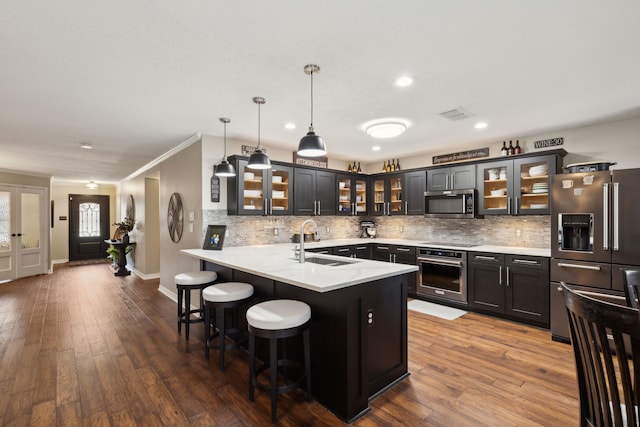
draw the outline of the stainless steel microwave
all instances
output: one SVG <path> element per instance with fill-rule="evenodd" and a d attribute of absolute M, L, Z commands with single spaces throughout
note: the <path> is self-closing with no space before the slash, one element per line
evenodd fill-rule
<path fill-rule="evenodd" d="M 476 189 L 467 189 L 465 190 L 433 191 L 424 193 L 425 201 L 425 217 L 442 218 L 472 218 L 476 217 Z"/>

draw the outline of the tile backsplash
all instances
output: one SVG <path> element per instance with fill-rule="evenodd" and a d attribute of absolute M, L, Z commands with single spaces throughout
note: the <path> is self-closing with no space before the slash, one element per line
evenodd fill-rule
<path fill-rule="evenodd" d="M 447 219 L 425 218 L 421 216 L 350 217 L 330 216 L 311 217 L 318 225 L 319 239 L 360 238 L 360 220 L 371 220 L 375 222 L 378 236 L 382 238 L 406 239 L 426 241 L 445 241 L 508 246 L 519 246 L 539 248 L 549 248 L 551 239 L 549 216 L 508 216 L 496 215 L 478 219 Z M 300 232 L 300 226 L 307 216 L 284 216 L 262 217 L 227 215 L 227 210 L 204 210 L 203 221 L 202 240 L 208 224 L 227 224 L 226 246 L 240 246 L 291 242 L 293 234 Z M 309 226 L 306 231 L 312 231 Z"/>

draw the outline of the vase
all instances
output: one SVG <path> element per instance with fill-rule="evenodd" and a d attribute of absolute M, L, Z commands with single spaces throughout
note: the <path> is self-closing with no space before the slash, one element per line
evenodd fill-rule
<path fill-rule="evenodd" d="M 130 240 L 129 235 L 128 233 L 125 233 L 122 237 L 121 239 L 123 244 L 129 244 Z"/>

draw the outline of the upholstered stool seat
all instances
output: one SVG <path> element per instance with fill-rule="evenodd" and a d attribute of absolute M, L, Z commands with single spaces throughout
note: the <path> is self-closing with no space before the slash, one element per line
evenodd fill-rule
<path fill-rule="evenodd" d="M 246 314 L 249 333 L 249 400 L 254 401 L 254 391 L 256 387 L 270 394 L 272 422 L 276 423 L 276 413 L 277 395 L 293 390 L 304 381 L 306 385 L 307 400 L 311 401 L 309 330 L 311 314 L 311 309 L 306 303 L 294 300 L 283 299 L 263 302 L 250 307 Z M 303 340 L 304 363 L 287 359 L 285 355 L 278 360 L 278 340 L 302 334 Z M 269 360 L 256 369 L 255 364 L 255 337 L 269 339 Z M 283 378 L 283 385 L 278 386 L 278 367 L 292 368 L 299 371 L 299 376 L 295 379 Z M 259 374 L 268 369 L 270 373 L 270 383 L 266 384 L 258 380 Z"/>
<path fill-rule="evenodd" d="M 254 289 L 251 284 L 240 282 L 225 282 L 209 286 L 203 290 L 205 325 L 205 356 L 208 361 L 210 348 L 217 348 L 220 352 L 220 369 L 224 371 L 224 351 L 236 348 L 247 341 L 247 335 L 241 333 L 238 327 L 237 309 L 251 300 L 253 295 Z M 233 313 L 231 329 L 226 327 L 225 314 L 226 309 L 232 309 Z M 216 338 L 211 333 L 211 327 L 217 330 L 217 335 L 220 342 L 216 345 L 212 342 L 212 338 Z M 232 338 L 232 343 L 226 344 L 226 337 Z"/>
<path fill-rule="evenodd" d="M 178 325 L 178 332 L 181 332 L 182 323 L 185 323 L 185 338 L 189 340 L 189 324 L 204 321 L 204 305 L 202 297 L 202 290 L 206 287 L 213 284 L 217 279 L 217 273 L 213 271 L 193 271 L 189 272 L 180 273 L 174 276 L 174 280 L 177 289 L 178 307 L 178 315 L 177 319 Z M 199 308 L 191 309 L 191 290 L 199 290 L 200 294 L 199 303 Z M 198 317 L 192 317 L 192 315 L 198 315 Z"/>

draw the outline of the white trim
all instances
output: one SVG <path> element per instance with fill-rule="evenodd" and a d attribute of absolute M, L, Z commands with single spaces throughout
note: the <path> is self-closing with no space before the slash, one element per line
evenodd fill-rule
<path fill-rule="evenodd" d="M 68 257 L 67 259 L 62 259 L 52 260 L 53 265 L 58 264 L 68 263 L 69 261 Z"/>
<path fill-rule="evenodd" d="M 143 280 L 159 279 L 160 278 L 160 274 L 159 272 L 157 273 L 145 274 L 134 268 L 135 269 L 131 270 L 134 274 Z"/>
<path fill-rule="evenodd" d="M 172 300 L 177 303 L 177 293 L 173 292 L 161 285 L 158 287 L 158 291 Z"/>
<path fill-rule="evenodd" d="M 122 181 L 127 181 L 132 179 L 140 175 L 146 171 L 159 164 L 198 141 L 201 140 L 201 133 L 196 133 L 190 137 L 177 146 L 166 152 L 131 174 L 124 178 Z"/>

